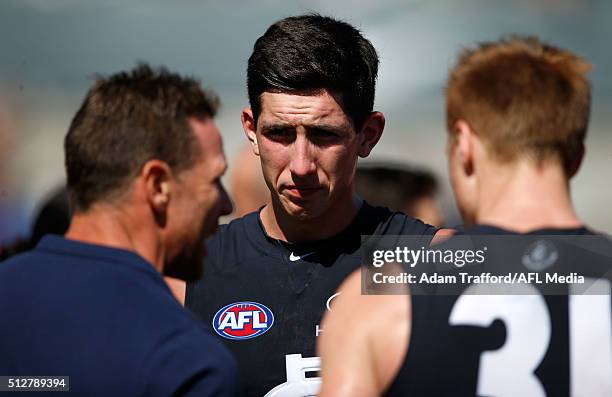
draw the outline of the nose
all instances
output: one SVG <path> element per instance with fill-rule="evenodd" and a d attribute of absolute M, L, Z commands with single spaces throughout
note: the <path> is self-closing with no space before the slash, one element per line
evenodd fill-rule
<path fill-rule="evenodd" d="M 299 134 L 293 144 L 293 155 L 290 164 L 290 170 L 292 174 L 298 177 L 304 177 L 316 172 L 316 168 L 315 159 L 311 144 L 307 138 L 303 134 Z"/>
<path fill-rule="evenodd" d="M 220 210 L 221 215 L 229 215 L 233 210 L 233 205 L 228 193 L 227 192 L 222 184 L 220 184 L 221 207 L 221 212 Z"/>

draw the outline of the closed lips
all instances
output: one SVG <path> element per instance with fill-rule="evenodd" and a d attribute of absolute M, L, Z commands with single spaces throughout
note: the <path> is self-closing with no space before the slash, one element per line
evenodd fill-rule
<path fill-rule="evenodd" d="M 320 190 L 322 188 L 320 187 L 305 187 L 289 186 L 285 189 L 292 195 L 297 196 L 306 196 L 314 193 Z"/>

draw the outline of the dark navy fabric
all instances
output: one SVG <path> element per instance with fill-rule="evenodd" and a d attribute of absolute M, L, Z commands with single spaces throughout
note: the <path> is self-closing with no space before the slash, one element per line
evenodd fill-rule
<path fill-rule="evenodd" d="M 43 238 L 34 250 L 0 263 L 0 376 L 70 376 L 70 395 L 95 396 L 234 396 L 237 392 L 237 368 L 230 354 L 191 313 L 183 309 L 173 296 L 159 273 L 141 257 L 130 251 L 83 243 L 51 235 Z"/>
<path fill-rule="evenodd" d="M 269 308 L 274 316 L 274 323 L 267 332 L 254 338 L 241 340 L 219 338 L 224 341 L 237 359 L 242 377 L 242 395 L 262 397 L 274 388 L 288 381 L 285 363 L 287 355 L 300 354 L 304 357 L 315 357 L 316 336 L 325 330 L 320 327 L 321 320 L 330 300 L 344 279 L 362 264 L 362 235 L 406 235 L 423 236 L 423 244 L 428 244 L 437 229 L 408 216 L 380 207 L 374 207 L 364 202 L 353 222 L 343 231 L 331 238 L 306 244 L 291 244 L 274 239 L 267 235 L 260 220 L 259 212 L 254 212 L 221 227 L 218 233 L 209 240 L 207 246 L 209 254 L 207 258 L 203 278 L 197 283 L 188 285 L 185 305 L 207 324 L 212 324 L 216 313 L 225 306 L 237 302 L 256 302 Z M 298 390 L 302 385 L 294 385 Z"/>
<path fill-rule="evenodd" d="M 488 326 L 479 326 L 473 323 L 450 324 L 450 316 L 461 295 L 412 295 L 411 300 L 411 333 L 408 352 L 401 368 L 385 396 L 476 396 L 483 355 L 509 351 L 509 327 L 499 316 Z M 532 395 L 545 396 L 570 396 L 571 379 L 570 368 L 569 302 L 568 295 L 544 295 L 539 286 L 550 320 L 550 336 L 542 357 L 537 359 L 533 370 L 521 360 L 530 361 L 529 354 L 535 350 L 530 342 L 514 336 L 512 350 L 520 351 L 511 360 L 520 369 L 496 368 L 500 373 L 494 373 L 513 382 L 522 382 L 526 373 L 541 386 L 541 392 Z M 570 269 L 587 277 L 591 274 L 603 275 L 594 265 L 599 258 L 591 257 L 589 253 L 567 246 L 559 252 L 558 262 L 552 269 Z M 496 235 L 518 235 L 514 232 L 487 225 L 477 225 L 459 233 L 471 236 L 475 242 L 479 236 Z M 544 229 L 533 231 L 528 235 L 556 236 L 579 235 L 594 235 L 589 229 L 583 227 L 574 229 Z M 526 310 L 518 314 L 514 313 L 521 327 L 541 327 L 542 319 L 532 312 Z M 524 251 L 514 252 L 499 252 L 511 263 L 516 263 L 516 271 L 526 272 L 520 258 Z M 509 306 L 520 304 L 523 296 L 515 295 L 505 302 Z M 480 311 L 493 296 L 479 295 Z M 602 239 L 606 252 L 612 252 L 612 244 Z M 453 247 L 453 239 L 437 248 Z M 509 395 L 508 391 L 496 393 L 502 395 Z M 602 278 L 611 279 L 609 273 Z M 596 340 L 586 343 L 598 344 Z M 600 396 L 609 394 L 594 394 Z"/>

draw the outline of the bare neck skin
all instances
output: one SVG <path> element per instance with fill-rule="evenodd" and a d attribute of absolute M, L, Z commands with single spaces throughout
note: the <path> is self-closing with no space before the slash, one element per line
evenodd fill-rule
<path fill-rule="evenodd" d="M 280 203 L 272 197 L 272 205 L 266 205 L 261 212 L 260 217 L 267 234 L 271 237 L 279 240 L 296 243 L 321 240 L 331 237 L 339 233 L 347 227 L 353 221 L 359 210 L 363 201 L 362 199 L 355 195 L 349 189 L 349 193 L 344 199 L 340 199 L 323 214 L 317 218 L 302 220 L 287 214 Z"/>
<path fill-rule="evenodd" d="M 154 231 L 155 227 L 150 224 L 151 220 L 146 216 L 141 216 L 142 211 L 128 206 L 121 208 L 105 203 L 100 203 L 92 206 L 87 212 L 74 214 L 69 228 L 65 235 L 67 239 L 127 250 L 134 252 L 142 257 L 161 273 L 163 269 L 165 250 L 161 241 Z"/>
<path fill-rule="evenodd" d="M 502 164 L 490 162 L 479 169 L 480 175 L 477 190 L 477 198 L 478 202 L 475 218 L 477 223 L 495 226 L 519 232 L 526 232 L 546 228 L 576 228 L 581 227 L 582 223 L 578 217 L 571 202 L 569 182 L 560 165 L 552 162 L 545 163 L 539 166 L 527 160 L 521 160 L 510 164 Z"/>

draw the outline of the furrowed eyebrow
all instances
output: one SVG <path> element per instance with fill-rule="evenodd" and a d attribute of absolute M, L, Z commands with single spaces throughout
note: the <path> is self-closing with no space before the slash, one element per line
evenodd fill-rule
<path fill-rule="evenodd" d="M 286 124 L 266 124 L 261 126 L 261 131 L 265 133 L 267 132 L 278 131 L 294 128 L 292 125 Z"/>
<path fill-rule="evenodd" d="M 350 126 L 344 124 L 340 125 L 320 124 L 311 124 L 304 127 L 308 130 L 320 130 L 327 131 L 335 133 L 340 134 L 350 128 Z M 261 132 L 266 133 L 277 131 L 281 131 L 289 129 L 294 129 L 296 126 L 289 124 L 265 124 L 261 126 Z"/>
<path fill-rule="evenodd" d="M 311 126 L 308 130 L 333 133 L 339 135 L 341 135 L 345 130 L 342 128 L 336 126 L 318 125 L 316 126 Z"/>
<path fill-rule="evenodd" d="M 309 125 L 308 124 L 307 129 L 314 130 L 322 130 L 331 132 L 339 134 L 341 134 L 347 131 L 351 131 L 353 129 L 351 124 L 347 123 L 345 123 L 338 125 L 334 125 L 323 123 L 319 124 L 315 124 Z"/>

